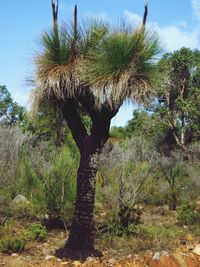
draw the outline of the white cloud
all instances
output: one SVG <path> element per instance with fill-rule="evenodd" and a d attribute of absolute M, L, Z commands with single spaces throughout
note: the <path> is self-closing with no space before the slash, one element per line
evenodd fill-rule
<path fill-rule="evenodd" d="M 126 10 L 124 12 L 125 19 L 126 18 L 135 25 L 141 24 L 142 22 L 142 17 L 136 13 L 130 12 Z"/>
<path fill-rule="evenodd" d="M 179 49 L 182 47 L 185 47 L 189 48 L 194 49 L 199 47 L 199 42 L 198 33 L 195 29 L 193 32 L 182 31 L 180 27 L 175 26 L 159 27 L 158 25 L 157 30 L 159 35 L 162 43 L 167 50 L 171 51 Z"/>
<path fill-rule="evenodd" d="M 165 27 L 160 27 L 158 23 L 154 22 L 150 22 L 148 23 L 150 27 L 151 28 L 155 29 L 159 36 L 161 41 L 161 45 L 168 51 L 173 51 L 181 48 L 182 47 L 187 47 L 192 49 L 199 48 L 200 46 L 199 33 L 197 29 L 194 29 L 191 31 L 182 28 L 187 25 L 181 21 Z M 136 25 L 140 24 L 142 21 L 142 17 L 139 15 L 125 10 L 124 13 L 125 17 L 132 23 Z M 192 0 L 195 1 L 197 0 Z"/>
<path fill-rule="evenodd" d="M 196 18 L 200 21 L 200 1 L 198 0 L 192 0 L 192 4 L 193 12 Z"/>
<path fill-rule="evenodd" d="M 19 90 L 11 91 L 13 99 L 19 104 L 23 106 L 27 106 L 28 105 L 28 101 L 30 93 L 30 90 L 23 90 L 17 89 Z"/>

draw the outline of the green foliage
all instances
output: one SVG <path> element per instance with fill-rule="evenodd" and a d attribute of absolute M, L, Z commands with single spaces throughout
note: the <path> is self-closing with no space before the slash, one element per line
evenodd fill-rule
<path fill-rule="evenodd" d="M 71 41 L 63 28 L 60 32 L 54 30 L 49 33 L 46 32 L 41 35 L 41 43 L 44 50 L 43 54 L 38 57 L 38 64 L 40 65 L 41 69 L 43 65 L 58 64 L 64 64 L 69 60 L 71 53 Z"/>
<path fill-rule="evenodd" d="M 130 138 L 133 136 L 144 136 L 144 138 L 149 140 L 151 142 L 159 144 L 159 139 L 162 139 L 162 137 L 166 130 L 166 127 L 162 124 L 159 121 L 156 115 L 151 113 L 149 113 L 143 110 L 139 111 L 140 110 L 135 110 L 133 113 L 133 118 L 127 122 L 127 123 L 124 130 L 127 136 Z"/>
<path fill-rule="evenodd" d="M 198 222 L 197 224 L 191 225 L 189 225 L 189 229 L 194 236 L 199 237 L 200 235 L 200 225 Z"/>
<path fill-rule="evenodd" d="M 25 248 L 26 242 L 25 238 L 23 236 L 19 236 L 17 237 L 10 237 L 6 238 L 0 242 L 0 251 L 6 253 L 23 252 Z"/>
<path fill-rule="evenodd" d="M 124 236 L 124 237 L 129 235 L 130 233 L 128 228 L 124 228 L 121 224 L 119 220 L 112 220 L 114 221 L 109 221 L 108 224 L 109 228 L 109 232 L 111 235 L 118 236 Z"/>
<path fill-rule="evenodd" d="M 157 96 L 158 102 L 153 103 L 152 107 L 160 120 L 160 122 L 169 128 L 168 136 L 168 140 L 171 139 L 171 146 L 175 144 L 182 148 L 186 145 L 198 139 L 200 131 L 199 130 L 199 94 L 200 96 L 199 85 L 200 78 L 199 73 L 199 51 L 195 51 L 185 48 L 181 48 L 181 49 L 172 53 L 166 53 L 158 63 L 159 78 L 157 81 Z"/>
<path fill-rule="evenodd" d="M 49 216 L 62 216 L 68 212 L 72 212 L 73 203 L 75 196 L 75 192 L 76 184 L 75 186 L 76 166 L 77 162 L 76 161 L 69 150 L 65 145 L 61 150 L 60 153 L 53 158 L 51 167 L 46 173 L 46 178 L 44 182 L 45 198 L 46 206 Z"/>
<path fill-rule="evenodd" d="M 182 205 L 178 210 L 177 218 L 181 224 L 186 225 L 191 225 L 197 223 L 199 219 L 199 215 L 198 212 L 195 211 L 195 205 L 191 204 L 184 204 L 186 205 Z"/>
<path fill-rule="evenodd" d="M 44 193 L 43 182 L 41 178 L 42 174 L 42 170 L 39 168 L 42 168 L 41 163 L 42 162 L 38 162 L 37 154 L 35 154 L 33 150 L 31 155 L 29 155 L 29 152 L 25 151 L 22 153 L 20 161 L 17 167 L 16 174 L 15 173 L 16 181 L 16 185 L 14 189 L 13 187 L 13 193 L 14 195 L 21 194 L 27 197 L 31 204 L 20 207 L 16 206 L 16 209 L 19 209 L 19 212 L 24 210 L 25 212 L 27 209 L 27 214 L 29 214 L 30 208 L 33 211 L 34 206 L 39 206 L 44 208 Z"/>
<path fill-rule="evenodd" d="M 130 70 L 130 76 L 137 78 L 140 76 L 141 80 L 145 79 L 148 83 L 151 79 L 151 76 L 153 68 L 151 62 L 152 58 L 155 56 L 158 51 L 158 42 L 156 38 L 151 36 L 149 39 L 143 32 L 137 31 L 134 32 L 124 26 L 122 28 L 112 32 L 104 36 L 98 46 L 92 47 L 89 51 L 88 55 L 88 59 L 84 68 L 84 71 L 89 80 L 93 84 L 102 85 L 113 80 L 118 79 L 126 72 L 127 74 Z"/>
<path fill-rule="evenodd" d="M 19 106 L 16 102 L 14 102 L 9 91 L 7 90 L 6 86 L 0 86 L 0 114 L 1 124 L 10 125 L 14 125 L 19 124 L 17 125 L 23 124 L 24 114 L 25 111 L 23 107 Z"/>
<path fill-rule="evenodd" d="M 16 184 L 13 189 L 13 195 L 21 194 L 27 197 L 29 201 L 29 205 L 15 205 L 13 213 L 17 216 L 28 217 L 35 215 L 34 214 L 47 212 L 51 216 L 65 216 L 69 217 L 72 211 L 75 195 L 76 185 L 75 180 L 77 168 L 77 158 L 75 152 L 73 157 L 71 151 L 65 144 L 59 151 L 52 151 L 52 145 L 47 142 L 40 142 L 40 147 L 32 147 L 31 153 L 25 149 L 30 149 L 30 147 L 24 148 L 25 150 L 22 154 L 20 161 L 17 167 L 16 175 Z M 71 148 L 75 147 L 72 143 Z"/>
<path fill-rule="evenodd" d="M 168 224 L 170 225 L 165 225 L 165 224 L 161 226 L 155 225 L 147 225 L 141 224 L 136 226 L 132 225 L 131 227 L 134 235 L 143 239 L 155 239 L 159 237 L 161 239 L 173 239 L 175 240 L 179 238 L 184 237 L 185 233 L 186 232 L 182 229 L 181 229 L 174 225 Z"/>
<path fill-rule="evenodd" d="M 34 219 L 35 217 L 35 212 L 34 207 L 32 203 L 28 202 L 29 203 L 12 203 L 12 206 L 11 211 L 12 217 L 19 219 L 25 219 L 23 220 Z"/>
<path fill-rule="evenodd" d="M 46 228 L 41 226 L 42 225 L 37 224 L 33 224 L 32 226 L 27 229 L 25 233 L 27 240 L 33 241 L 37 240 L 36 241 L 40 242 L 46 240 L 47 234 Z"/>

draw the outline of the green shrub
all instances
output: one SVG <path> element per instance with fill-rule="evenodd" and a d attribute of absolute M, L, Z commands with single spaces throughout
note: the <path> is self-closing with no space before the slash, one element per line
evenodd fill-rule
<path fill-rule="evenodd" d="M 35 241 L 35 240 L 39 242 L 43 241 L 45 240 L 47 236 L 47 232 L 45 228 L 38 224 L 36 224 L 32 225 L 26 232 L 26 235 L 28 240 Z"/>
<path fill-rule="evenodd" d="M 45 187 L 44 192 L 45 190 L 45 199 L 47 212 L 50 217 L 66 217 L 71 215 L 73 208 L 73 203 L 75 198 L 76 190 L 76 186 L 75 179 L 77 170 L 76 169 L 76 161 L 74 157 L 66 146 L 63 146 L 59 154 L 54 157 L 51 164 L 51 168 L 46 172 L 45 177 L 44 185 Z"/>
<path fill-rule="evenodd" d="M 24 251 L 26 243 L 26 239 L 23 237 L 9 237 L 1 241 L 0 246 L 0 248 L 1 252 L 8 253 L 20 252 Z"/>
<path fill-rule="evenodd" d="M 42 174 L 43 168 L 41 161 L 43 164 L 42 158 L 38 158 L 40 157 L 32 150 L 32 155 L 29 155 L 25 150 L 22 154 L 18 165 L 15 174 L 17 183 L 15 185 L 13 191 L 14 195 L 16 195 L 20 194 L 28 198 L 29 202 L 29 204 L 31 204 L 38 208 L 40 207 L 41 210 L 44 210 L 44 191 L 42 179 L 43 178 Z"/>
<path fill-rule="evenodd" d="M 160 225 L 162 226 L 154 225 L 148 225 L 140 224 L 142 225 L 137 225 L 132 227 L 132 231 L 134 235 L 142 239 L 146 240 L 150 239 L 151 240 L 157 239 L 159 237 L 161 239 L 168 239 L 175 240 L 185 235 L 185 231 L 174 225 Z"/>
<path fill-rule="evenodd" d="M 191 204 L 185 204 L 187 205 L 183 205 L 178 209 L 177 218 L 180 223 L 180 224 L 185 225 L 192 225 L 198 222 L 199 216 L 197 212 L 195 210 L 195 205 Z"/>
<path fill-rule="evenodd" d="M 189 227 L 190 232 L 191 230 L 192 235 L 197 236 L 195 237 L 199 237 L 200 235 L 200 225 L 198 222 L 197 224 L 191 225 Z"/>
<path fill-rule="evenodd" d="M 12 212 L 12 216 L 17 219 L 34 219 L 35 217 L 34 207 L 32 203 L 29 202 L 25 203 L 16 203 L 14 204 L 13 202 L 11 212 Z"/>

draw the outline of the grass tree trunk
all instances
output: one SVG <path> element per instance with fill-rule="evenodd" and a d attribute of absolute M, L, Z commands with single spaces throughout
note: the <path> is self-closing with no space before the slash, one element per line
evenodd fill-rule
<path fill-rule="evenodd" d="M 62 253 L 64 257 L 68 257 L 76 259 L 79 258 L 83 259 L 90 255 L 98 255 L 94 248 L 94 226 L 93 215 L 95 198 L 96 176 L 98 168 L 98 159 L 103 147 L 109 136 L 110 123 L 112 116 L 103 111 L 100 112 L 87 110 L 92 120 L 91 134 L 88 134 L 82 122 L 79 114 L 77 113 L 76 108 L 73 103 L 69 103 L 63 108 L 63 113 L 66 120 L 78 147 L 80 152 L 80 163 L 77 176 L 77 192 L 74 213 L 69 237 Z"/>
<path fill-rule="evenodd" d="M 97 166 L 97 154 L 91 151 L 90 147 L 88 147 L 85 152 L 81 156 L 77 179 L 77 193 L 74 213 L 72 226 L 70 234 L 68 239 L 67 246 L 73 249 L 85 249 L 89 250 L 93 249 L 94 242 L 94 230 L 93 215 L 95 194 L 95 190 Z"/>

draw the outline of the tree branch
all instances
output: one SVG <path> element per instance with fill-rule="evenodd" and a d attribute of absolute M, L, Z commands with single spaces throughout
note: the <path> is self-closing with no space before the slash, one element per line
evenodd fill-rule
<path fill-rule="evenodd" d="M 118 111 L 122 104 L 121 102 L 116 108 L 111 107 L 107 100 L 102 105 L 100 109 L 97 109 L 95 106 L 95 97 L 94 95 L 89 88 L 86 87 L 85 90 L 81 90 L 81 94 L 80 91 L 77 96 L 76 96 L 78 100 L 83 107 L 87 112 L 93 121 L 97 118 L 101 118 L 105 117 L 111 119 L 116 115 Z"/>
<path fill-rule="evenodd" d="M 85 139 L 88 137 L 87 131 L 85 127 L 77 110 L 77 104 L 72 102 L 73 101 L 69 100 L 62 106 L 62 110 L 64 118 L 66 121 L 72 133 L 74 139 L 80 151 L 83 149 Z"/>

